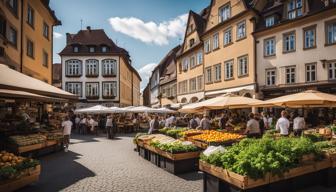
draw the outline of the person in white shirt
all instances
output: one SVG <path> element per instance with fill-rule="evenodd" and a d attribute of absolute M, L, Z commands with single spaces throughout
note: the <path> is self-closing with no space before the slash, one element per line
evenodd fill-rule
<path fill-rule="evenodd" d="M 64 142 L 63 140 L 65 147 L 65 152 L 68 152 L 69 142 L 70 144 L 70 138 L 71 130 L 73 123 L 70 121 L 68 116 L 67 115 L 62 123 L 63 133 Z"/>
<path fill-rule="evenodd" d="M 249 116 L 250 119 L 249 120 L 247 123 L 246 129 L 245 132 L 249 138 L 259 138 L 261 136 L 261 132 L 259 123 L 255 118 L 254 114 L 252 113 L 250 113 Z"/>
<path fill-rule="evenodd" d="M 264 123 L 265 129 L 269 129 L 270 127 L 268 121 L 268 117 L 269 115 L 267 113 L 263 112 L 261 114 L 262 119 Z"/>
<path fill-rule="evenodd" d="M 197 122 L 199 126 L 201 121 L 201 120 L 198 115 L 197 115 L 195 119 Z"/>
<path fill-rule="evenodd" d="M 301 136 L 302 132 L 302 131 L 305 127 L 306 126 L 304 118 L 302 114 L 298 114 L 300 115 L 297 115 L 297 117 L 295 117 L 293 121 L 293 125 L 294 135 L 297 136 Z"/>
<path fill-rule="evenodd" d="M 91 117 L 90 116 L 88 122 L 90 129 L 91 133 L 94 133 L 95 131 L 95 127 L 99 124 Z"/>
<path fill-rule="evenodd" d="M 83 116 L 80 122 L 80 128 L 79 133 L 82 134 L 86 134 L 87 132 L 87 122 L 88 124 L 87 119 L 85 116 Z"/>
<path fill-rule="evenodd" d="M 107 116 L 106 124 L 105 128 L 106 126 L 107 137 L 108 139 L 112 139 L 113 134 L 112 131 L 112 126 L 113 126 L 112 122 L 112 118 L 109 114 L 109 116 Z"/>
<path fill-rule="evenodd" d="M 276 130 L 279 131 L 280 131 L 280 135 L 284 136 L 288 136 L 289 135 L 289 131 L 290 123 L 288 119 L 286 118 L 287 114 L 287 112 L 286 111 L 282 111 L 281 114 L 281 118 L 279 118 L 276 124 Z"/>
<path fill-rule="evenodd" d="M 81 120 L 78 115 L 76 115 L 75 122 L 75 127 L 74 127 L 79 134 L 79 125 Z"/>

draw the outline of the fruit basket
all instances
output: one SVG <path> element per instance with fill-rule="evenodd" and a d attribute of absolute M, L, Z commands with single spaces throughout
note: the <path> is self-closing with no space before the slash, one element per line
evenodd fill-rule
<path fill-rule="evenodd" d="M 14 191 L 20 188 L 33 182 L 38 181 L 41 169 L 38 161 L 33 159 L 17 156 L 11 153 L 5 151 L 1 151 L 0 154 L 0 191 Z"/>
<path fill-rule="evenodd" d="M 233 133 L 228 133 L 212 130 L 206 130 L 201 134 L 195 135 L 187 138 L 187 140 L 192 142 L 199 147 L 204 148 L 206 148 L 211 145 L 217 146 L 220 145 L 230 145 L 235 142 L 237 142 L 245 137 L 245 136 Z"/>

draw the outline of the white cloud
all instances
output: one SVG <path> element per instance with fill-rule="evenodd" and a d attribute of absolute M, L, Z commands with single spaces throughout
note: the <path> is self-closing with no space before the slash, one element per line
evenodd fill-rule
<path fill-rule="evenodd" d="M 53 37 L 57 39 L 61 38 L 64 36 L 62 34 L 57 32 L 53 32 Z"/>
<path fill-rule="evenodd" d="M 132 17 L 127 17 L 123 18 L 117 17 L 113 17 L 108 20 L 114 30 L 146 43 L 150 43 L 158 45 L 167 45 L 170 38 L 182 37 L 184 35 L 186 23 L 188 18 L 188 14 L 184 14 L 168 21 L 164 21 L 159 23 L 156 23 L 152 21 L 146 22 L 138 18 Z"/>
<path fill-rule="evenodd" d="M 139 75 L 140 75 L 142 80 L 141 83 L 141 90 L 142 92 L 144 88 L 145 88 L 152 73 L 152 72 L 157 65 L 156 63 L 150 63 L 145 65 L 139 69 L 138 70 Z"/>

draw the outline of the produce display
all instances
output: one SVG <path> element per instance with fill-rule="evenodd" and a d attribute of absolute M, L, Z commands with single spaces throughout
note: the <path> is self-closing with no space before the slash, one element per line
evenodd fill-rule
<path fill-rule="evenodd" d="M 266 173 L 271 173 L 274 175 L 280 175 L 291 168 L 299 166 L 301 158 L 305 155 L 309 155 L 314 154 L 315 158 L 320 158 L 321 149 L 315 145 L 310 139 L 304 137 L 298 138 L 283 138 L 275 139 L 268 137 L 264 137 L 261 139 L 244 139 L 230 147 L 226 148 L 225 152 L 218 152 L 208 155 L 201 154 L 201 159 L 206 162 L 223 168 L 244 176 L 247 176 L 254 179 L 263 178 Z"/>
<path fill-rule="evenodd" d="M 63 139 L 63 137 L 62 133 L 48 133 L 47 136 L 47 140 L 58 140 Z"/>
<path fill-rule="evenodd" d="M 201 134 L 192 136 L 191 138 L 195 140 L 198 140 L 206 142 L 210 142 L 220 143 L 224 142 L 237 140 L 243 138 L 244 136 L 237 134 L 231 133 L 227 133 L 211 130 L 206 130 Z"/>
<path fill-rule="evenodd" d="M 165 128 L 160 129 L 159 132 L 166 135 L 176 138 L 182 137 L 183 136 L 183 132 L 187 130 L 189 128 L 169 128 L 165 127 Z"/>
<path fill-rule="evenodd" d="M 178 153 L 189 152 L 198 151 L 198 148 L 189 142 L 183 142 L 178 140 L 174 140 L 176 141 L 165 143 L 161 143 L 157 141 L 155 142 L 151 142 L 151 146 L 157 147 L 158 148 L 164 151 L 166 151 L 172 153 Z"/>
<path fill-rule="evenodd" d="M 11 136 L 9 137 L 9 141 L 19 146 L 25 146 L 37 144 L 45 142 L 47 139 L 47 137 L 43 135 L 39 134 L 32 134 L 30 135 L 19 135 Z"/>
<path fill-rule="evenodd" d="M 26 170 L 29 168 L 36 167 L 40 163 L 36 160 L 35 160 L 28 158 L 23 157 L 14 155 L 13 153 L 9 153 L 5 151 L 1 151 L 0 154 L 0 180 L 10 179 L 19 177 L 23 174 L 24 170 Z"/>
<path fill-rule="evenodd" d="M 196 135 L 202 134 L 204 132 L 201 130 L 193 129 L 189 129 L 185 131 L 180 134 L 184 137 L 186 137 Z"/>

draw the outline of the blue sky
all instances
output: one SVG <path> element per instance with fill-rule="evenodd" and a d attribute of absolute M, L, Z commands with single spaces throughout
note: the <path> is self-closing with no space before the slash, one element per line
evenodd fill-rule
<path fill-rule="evenodd" d="M 182 42 L 187 18 L 187 14 L 190 9 L 197 12 L 208 6 L 210 0 L 51 0 L 51 6 L 55 11 L 58 18 L 62 21 L 62 25 L 54 28 L 54 63 L 60 62 L 60 58 L 58 54 L 65 46 L 65 33 L 77 33 L 81 28 L 81 19 L 84 30 L 88 26 L 94 29 L 103 28 L 110 38 L 120 46 L 128 50 L 133 61 L 132 65 L 136 68 L 142 77 L 143 81 L 141 85 L 143 89 L 152 70 L 160 61 L 170 49 Z"/>

